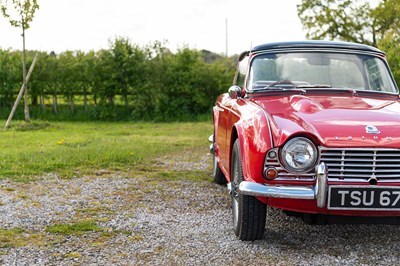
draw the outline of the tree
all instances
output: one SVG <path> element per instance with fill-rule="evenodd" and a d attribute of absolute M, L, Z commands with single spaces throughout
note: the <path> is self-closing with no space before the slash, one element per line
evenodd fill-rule
<path fill-rule="evenodd" d="M 9 50 L 1 50 L 0 53 L 0 92 L 1 96 L 0 101 L 0 107 L 11 107 L 13 103 L 14 99 L 14 95 L 19 92 L 15 91 L 18 86 L 20 82 L 19 76 L 20 72 L 19 63 L 20 65 L 20 54 L 16 52 L 13 52 Z"/>
<path fill-rule="evenodd" d="M 351 0 L 303 0 L 301 4 L 297 6 L 299 16 L 303 24 L 304 28 L 308 31 L 307 37 L 314 39 L 329 39 L 333 40 L 337 39 L 341 40 L 368 44 L 377 47 L 386 52 L 388 61 L 392 69 L 393 74 L 397 82 L 400 83 L 400 49 L 397 47 L 400 40 L 400 18 L 398 15 L 400 12 L 400 0 L 381 0 L 376 7 L 372 8 L 367 1 L 363 0 L 349 1 Z"/>
<path fill-rule="evenodd" d="M 387 36 L 378 42 L 378 47 L 386 52 L 386 54 L 388 62 L 391 67 L 392 72 L 397 84 L 400 85 L 400 49 L 399 45 L 400 39 L 398 35 L 396 36 L 393 34 L 388 34 Z"/>
<path fill-rule="evenodd" d="M 23 77 L 24 99 L 24 107 L 25 118 L 26 122 L 30 123 L 29 107 L 28 100 L 28 95 L 26 75 L 26 61 L 25 38 L 25 31 L 30 28 L 30 23 L 32 22 L 35 12 L 39 7 L 36 0 L 0 0 L 0 7 L 2 14 L 5 18 L 9 20 L 10 24 L 14 27 L 21 28 L 22 32 L 23 42 Z"/>
<path fill-rule="evenodd" d="M 381 33 L 380 39 L 384 39 L 385 37 L 390 36 L 396 35 L 398 37 L 400 34 L 400 20 L 399 16 L 400 8 L 400 0 L 384 0 L 373 10 L 372 10 L 371 14 L 375 19 L 378 26 L 377 30 Z"/>
<path fill-rule="evenodd" d="M 143 73 L 142 72 L 143 65 L 145 60 L 145 55 L 141 49 L 136 45 L 132 45 L 128 39 L 124 38 L 116 38 L 110 45 L 110 49 L 112 57 L 112 63 L 114 71 L 114 75 L 111 77 L 115 87 L 115 91 L 122 95 L 125 103 L 125 107 L 128 111 L 129 104 L 128 99 L 129 89 L 136 86 L 141 83 Z"/>
<path fill-rule="evenodd" d="M 377 36 L 384 34 L 385 29 L 379 25 L 377 18 L 373 16 L 375 10 L 370 7 L 369 1 L 363 0 L 303 0 L 301 4 L 297 6 L 298 15 L 304 27 L 307 31 L 307 37 L 313 39 L 329 39 L 333 40 L 337 39 L 345 41 L 356 42 L 377 46 Z"/>
<path fill-rule="evenodd" d="M 383 0 L 377 7 L 373 12 L 374 17 L 376 17 L 379 25 L 385 30 L 385 34 L 378 42 L 378 47 L 386 52 L 388 61 L 392 69 L 392 71 L 398 85 L 400 85 L 400 50 L 399 46 L 400 38 L 400 19 L 398 15 L 400 12 L 400 0 Z"/>

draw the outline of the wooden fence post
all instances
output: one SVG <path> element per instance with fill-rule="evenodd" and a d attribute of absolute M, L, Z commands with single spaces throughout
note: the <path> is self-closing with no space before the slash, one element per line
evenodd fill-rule
<path fill-rule="evenodd" d="M 15 102 L 13 106 L 10 114 L 5 125 L 5 129 L 10 128 L 11 124 L 11 122 L 15 113 L 17 107 L 23 95 L 25 90 L 25 86 L 24 85 L 28 82 L 33 70 L 37 60 L 38 54 L 36 53 L 35 57 L 26 76 L 26 80 L 24 84 L 22 86 Z"/>

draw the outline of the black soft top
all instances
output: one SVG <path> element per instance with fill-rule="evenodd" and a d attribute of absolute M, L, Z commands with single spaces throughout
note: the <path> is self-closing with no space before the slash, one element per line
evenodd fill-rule
<path fill-rule="evenodd" d="M 259 52 L 267 50 L 284 49 L 320 49 L 318 48 L 325 49 L 341 49 L 361 51 L 365 51 L 369 52 L 378 53 L 384 55 L 384 52 L 374 47 L 362 44 L 346 42 L 321 41 L 316 41 L 311 40 L 307 41 L 287 42 L 279 42 L 263 44 L 255 46 L 250 52 Z"/>

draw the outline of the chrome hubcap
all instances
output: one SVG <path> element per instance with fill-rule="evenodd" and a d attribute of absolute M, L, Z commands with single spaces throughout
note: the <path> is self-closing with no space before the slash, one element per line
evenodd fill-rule
<path fill-rule="evenodd" d="M 232 199 L 232 206 L 233 224 L 235 229 L 236 229 L 238 225 L 239 215 L 239 204 L 238 200 L 239 196 L 238 189 L 239 184 L 238 183 L 238 167 L 237 163 L 234 163 L 233 174 L 232 187 L 232 191 L 231 195 Z"/>
<path fill-rule="evenodd" d="M 235 229 L 238 225 L 238 219 L 239 207 L 237 199 L 233 196 L 232 197 L 232 207 L 233 221 L 234 227 Z"/>

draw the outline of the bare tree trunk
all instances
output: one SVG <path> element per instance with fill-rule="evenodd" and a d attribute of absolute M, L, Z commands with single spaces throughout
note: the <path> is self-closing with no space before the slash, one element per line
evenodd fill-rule
<path fill-rule="evenodd" d="M 23 78 L 24 96 L 24 108 L 25 120 L 28 124 L 29 123 L 31 122 L 30 118 L 29 107 L 29 103 L 28 92 L 26 74 L 26 59 L 25 40 L 25 33 L 24 22 L 22 22 L 22 27 L 23 31 L 22 35 L 23 39 Z"/>
<path fill-rule="evenodd" d="M 86 91 L 84 91 L 84 110 L 87 111 L 87 103 L 88 101 Z"/>
<path fill-rule="evenodd" d="M 74 97 L 71 93 L 69 96 L 69 101 L 70 109 L 73 113 L 74 109 L 74 104 L 73 99 Z"/>
<path fill-rule="evenodd" d="M 44 97 L 42 93 L 40 96 L 40 104 L 44 113 L 46 110 L 44 109 L 46 109 L 44 101 Z"/>
<path fill-rule="evenodd" d="M 58 113 L 57 108 L 57 93 L 54 93 L 53 96 L 53 109 L 55 114 L 56 114 Z"/>
<path fill-rule="evenodd" d="M 124 95 L 125 105 L 125 109 L 128 110 L 129 109 L 129 105 L 128 96 L 126 92 Z"/>
<path fill-rule="evenodd" d="M 114 105 L 114 96 L 108 96 L 108 102 L 110 105 Z"/>

